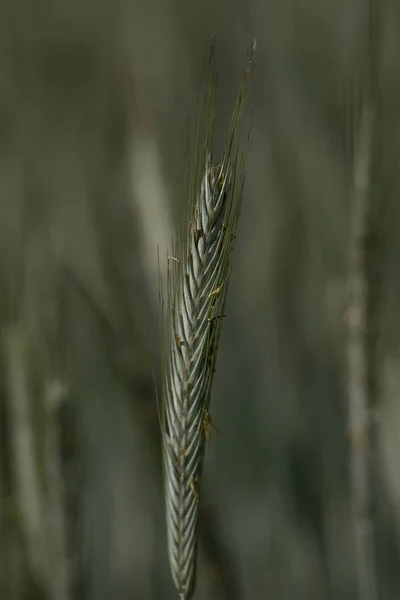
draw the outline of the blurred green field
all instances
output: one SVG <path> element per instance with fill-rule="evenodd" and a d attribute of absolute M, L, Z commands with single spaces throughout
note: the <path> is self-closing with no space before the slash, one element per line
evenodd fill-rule
<path fill-rule="evenodd" d="M 0 561 L 0 600 L 170 600 L 176 598 L 168 568 L 159 433 L 153 370 L 158 373 L 158 251 L 163 261 L 183 211 L 182 180 L 188 124 L 194 120 L 211 37 L 215 35 L 218 78 L 215 154 L 221 151 L 249 43 L 257 39 L 256 65 L 249 96 L 248 115 L 253 125 L 244 199 L 233 261 L 233 272 L 212 400 L 212 416 L 220 432 L 214 432 L 206 457 L 196 600 L 353 600 L 357 594 L 349 498 L 345 326 L 350 187 L 353 175 L 354 137 L 363 101 L 363 83 L 368 66 L 366 49 L 368 0 L 219 0 L 202 2 L 175 0 L 39 0 L 2 0 L 0 7 Z M 392 600 L 400 595 L 400 400 L 400 237 L 397 230 L 400 219 L 400 5 L 394 0 L 380 4 L 379 92 L 371 177 L 371 200 L 376 244 L 371 250 L 376 312 L 374 383 L 378 400 L 376 435 L 373 446 L 373 509 L 380 600 Z"/>

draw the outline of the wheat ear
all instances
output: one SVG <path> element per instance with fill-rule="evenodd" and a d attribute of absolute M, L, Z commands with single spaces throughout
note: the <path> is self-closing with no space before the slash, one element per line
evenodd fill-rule
<path fill-rule="evenodd" d="M 244 166 L 246 151 L 239 157 L 239 139 L 244 106 L 253 65 L 255 44 L 253 43 L 232 117 L 222 162 L 217 166 L 212 164 L 211 143 L 214 121 L 214 45 L 210 55 L 211 75 L 206 95 L 200 105 L 195 142 L 187 186 L 188 207 L 184 218 L 182 231 L 168 263 L 167 290 L 165 305 L 161 286 L 160 300 L 163 307 L 163 397 L 160 411 L 163 442 L 167 530 L 169 557 L 173 580 L 181 600 L 188 600 L 194 591 L 196 567 L 198 507 L 202 466 L 210 422 L 209 411 L 210 395 L 223 319 L 223 314 L 229 280 L 232 248 L 240 212 L 244 180 Z"/>

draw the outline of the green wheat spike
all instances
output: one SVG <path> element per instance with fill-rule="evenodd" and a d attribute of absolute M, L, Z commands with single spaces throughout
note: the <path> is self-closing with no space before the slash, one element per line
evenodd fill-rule
<path fill-rule="evenodd" d="M 194 591 L 196 567 L 198 507 L 200 499 L 202 469 L 207 437 L 206 429 L 210 422 L 209 411 L 211 389 L 223 321 L 224 310 L 230 275 L 232 250 L 242 202 L 246 148 L 243 153 L 239 152 L 241 127 L 250 78 L 254 64 L 255 43 L 253 41 L 234 108 L 222 160 L 217 164 L 213 163 L 211 148 L 215 114 L 214 43 L 210 53 L 210 79 L 200 103 L 193 152 L 187 175 L 186 197 L 188 202 L 180 235 L 173 248 L 173 256 L 168 260 L 166 293 L 160 288 L 160 299 L 162 318 L 163 385 L 160 412 L 163 446 L 166 513 L 169 558 L 173 580 L 181 600 L 189 600 Z"/>

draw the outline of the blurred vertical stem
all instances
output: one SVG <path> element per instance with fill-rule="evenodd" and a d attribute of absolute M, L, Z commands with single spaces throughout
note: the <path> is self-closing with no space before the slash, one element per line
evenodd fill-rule
<path fill-rule="evenodd" d="M 11 432 L 10 436 L 13 462 L 13 484 L 23 540 L 25 545 L 28 563 L 33 577 L 41 585 L 46 586 L 48 567 L 48 558 L 46 550 L 46 542 L 43 524 L 43 497 L 39 478 L 32 411 L 32 400 L 29 389 L 29 382 L 27 358 L 27 344 L 25 332 L 21 323 L 9 326 L 3 334 L 3 349 L 6 368 L 7 398 L 7 405 Z"/>
<path fill-rule="evenodd" d="M 38 431 L 34 416 L 34 395 L 32 391 L 32 376 L 29 357 L 30 346 L 25 325 L 21 322 L 7 326 L 2 337 L 3 352 L 6 370 L 6 384 L 7 410 L 10 426 L 10 439 L 12 454 L 13 485 L 22 537 L 32 578 L 42 589 L 49 600 L 70 600 L 70 578 L 67 547 L 67 533 L 63 499 L 64 489 L 60 449 L 59 407 L 65 393 L 63 386 L 56 378 L 41 381 L 43 397 L 44 424 L 43 445 L 44 476 L 41 475 L 38 447 Z"/>
<path fill-rule="evenodd" d="M 65 387 L 59 379 L 55 378 L 44 382 L 44 388 L 43 392 L 44 398 L 45 425 L 44 430 L 44 467 L 47 497 L 47 516 L 49 523 L 49 532 L 48 539 L 49 553 L 51 558 L 48 582 L 49 588 L 49 598 L 56 600 L 70 600 L 70 572 L 67 548 L 67 526 L 64 502 L 64 484 L 61 454 L 60 410 L 61 404 L 65 399 L 66 392 Z"/>
<path fill-rule="evenodd" d="M 350 211 L 349 269 L 348 273 L 349 301 L 347 313 L 348 338 L 347 343 L 349 419 L 350 449 L 350 488 L 356 559 L 358 598 L 364 600 L 376 600 L 378 596 L 374 525 L 372 510 L 373 486 L 373 475 L 371 461 L 373 451 L 371 431 L 373 410 L 375 401 L 372 397 L 371 378 L 370 370 L 376 367 L 371 364 L 369 352 L 370 331 L 374 324 L 370 322 L 373 312 L 370 308 L 371 296 L 371 286 L 367 247 L 370 234 L 372 167 L 377 115 L 378 81 L 377 9 L 375 0 L 368 0 L 367 29 L 367 58 L 366 81 L 356 142 L 353 170 L 353 181 Z"/>

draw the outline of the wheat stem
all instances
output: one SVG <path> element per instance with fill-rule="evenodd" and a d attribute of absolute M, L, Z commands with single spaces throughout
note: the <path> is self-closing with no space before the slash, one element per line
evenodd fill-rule
<path fill-rule="evenodd" d="M 15 492 L 16 500 L 21 521 L 21 528 L 29 566 L 34 580 L 45 589 L 48 585 L 49 565 L 49 558 L 44 526 L 44 516 L 43 512 L 44 500 L 40 479 L 35 444 L 35 434 L 32 410 L 32 399 L 29 385 L 28 360 L 27 349 L 28 345 L 26 332 L 22 323 L 9 324 L 2 333 L 2 342 L 6 367 L 7 399 L 10 419 L 11 439 L 14 464 L 13 469 Z"/>
<path fill-rule="evenodd" d="M 374 521 L 372 513 L 373 484 L 371 431 L 373 402 L 370 386 L 372 364 L 369 359 L 369 350 L 368 345 L 371 332 L 371 283 L 368 276 L 369 270 L 367 246 L 371 208 L 371 179 L 374 143 L 376 132 L 378 81 L 376 26 L 377 7 L 372 0 L 368 0 L 368 31 L 367 56 L 369 61 L 364 103 L 362 108 L 354 164 L 354 176 L 350 223 L 349 268 L 348 278 L 349 288 L 347 359 L 348 363 L 348 384 L 350 451 L 350 487 L 355 546 L 355 551 L 358 598 L 373 600 L 379 598 L 376 568 Z"/>

